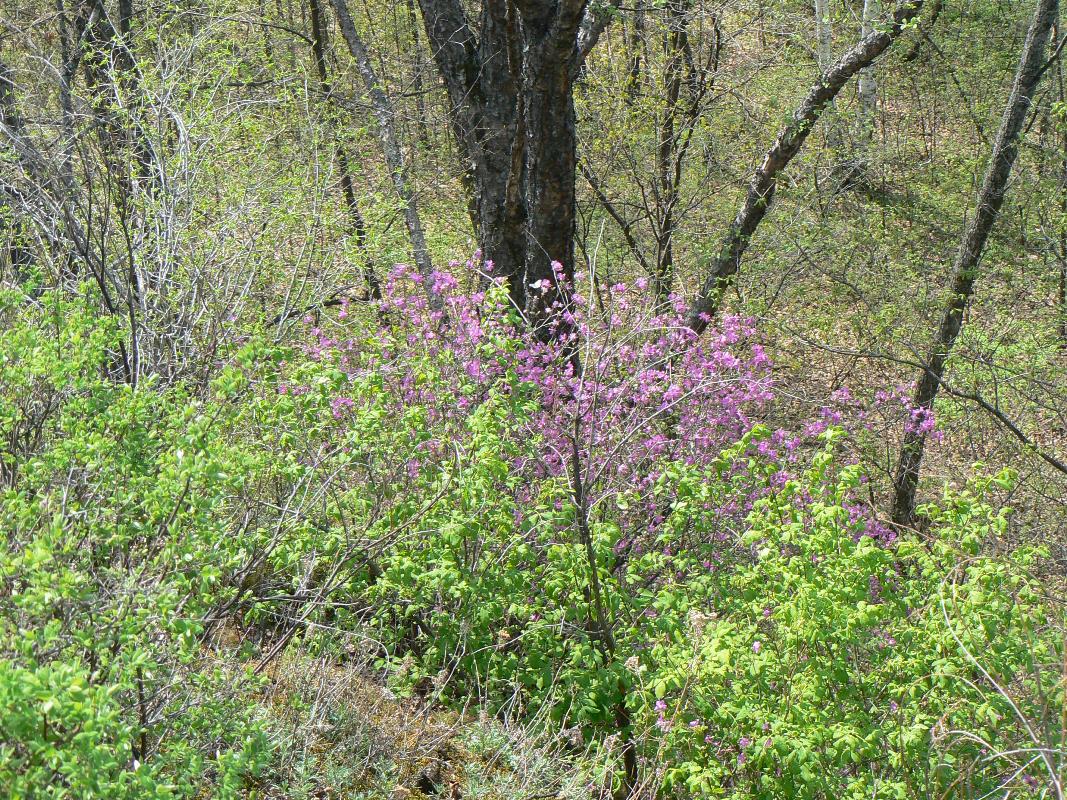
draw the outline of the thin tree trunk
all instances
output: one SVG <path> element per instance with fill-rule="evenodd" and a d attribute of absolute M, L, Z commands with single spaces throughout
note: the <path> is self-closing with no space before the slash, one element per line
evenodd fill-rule
<path fill-rule="evenodd" d="M 87 44 L 95 50 L 98 58 L 83 62 L 89 88 L 94 95 L 95 123 L 107 164 L 119 188 L 118 204 L 128 204 L 135 190 L 135 181 L 152 193 L 158 188 L 159 177 L 154 165 L 153 148 L 141 120 L 141 110 L 145 105 L 132 46 L 132 27 L 133 9 L 131 0 L 118 0 L 117 29 L 102 0 L 91 0 L 81 11 Z"/>
<path fill-rule="evenodd" d="M 703 332 L 717 312 L 725 292 L 738 270 L 752 236 L 765 216 L 773 200 L 778 177 L 803 145 L 823 110 L 838 94 L 851 77 L 870 65 L 900 36 L 906 24 L 920 12 L 923 0 L 913 0 L 899 7 L 888 30 L 872 32 L 844 54 L 834 65 L 819 77 L 765 156 L 750 181 L 746 196 L 713 261 L 697 297 L 691 305 L 687 324 L 696 334 Z"/>
<path fill-rule="evenodd" d="M 1060 204 L 1060 218 L 1058 236 L 1058 249 L 1056 253 L 1059 269 L 1058 301 L 1057 310 L 1059 317 L 1059 335 L 1061 348 L 1067 348 L 1067 129 L 1063 129 L 1060 134 L 1061 142 L 1061 168 L 1059 184 Z M 1057 78 L 1058 98 L 1060 103 L 1067 101 L 1067 92 L 1062 59 L 1057 61 Z M 1054 30 L 1054 39 L 1058 41 L 1060 37 L 1060 26 L 1058 20 Z"/>
<path fill-rule="evenodd" d="M 815 0 L 816 51 L 819 69 L 824 72 L 833 64 L 832 49 L 832 28 L 830 16 L 829 0 Z"/>
<path fill-rule="evenodd" d="M 675 226 L 674 211 L 678 196 L 678 187 L 674 180 L 674 157 L 679 135 L 676 128 L 681 93 L 686 30 L 686 0 L 670 0 L 667 6 L 667 31 L 665 35 L 666 66 L 665 73 L 666 105 L 659 128 L 659 140 L 656 156 L 656 171 L 655 198 L 658 208 L 656 273 L 653 277 L 657 303 L 665 308 L 674 283 L 674 240 Z"/>
<path fill-rule="evenodd" d="M 126 246 L 123 282 L 117 282 L 126 310 L 130 334 L 127 381 L 135 387 L 140 376 L 142 363 L 141 332 L 138 316 L 145 308 L 145 275 L 131 231 L 134 215 L 139 212 L 135 200 L 140 180 L 150 176 L 149 149 L 133 108 L 138 92 L 134 59 L 121 30 L 130 31 L 132 8 L 128 0 L 119 2 L 119 29 L 114 25 L 103 0 L 89 0 L 81 10 L 86 18 L 85 39 L 93 57 L 81 60 L 91 98 L 94 128 L 99 142 L 107 180 L 107 200 L 114 204 L 122 238 Z"/>
<path fill-rule="evenodd" d="M 425 95 L 426 87 L 425 73 L 426 68 L 419 30 L 418 15 L 415 6 L 415 0 L 405 0 L 409 24 L 411 28 L 412 43 L 414 48 L 413 81 L 412 87 L 415 95 L 418 137 L 423 146 L 428 148 L 430 144 L 428 117 Z"/>
<path fill-rule="evenodd" d="M 1067 349 L 1067 222 L 1061 221 L 1059 236 L 1059 251 L 1058 255 L 1059 265 L 1058 310 L 1060 318 L 1059 332 L 1061 348 Z M 1060 208 L 1061 214 L 1061 220 L 1067 220 L 1067 136 L 1065 136 L 1063 147 L 1063 163 L 1060 194 L 1061 198 Z"/>
<path fill-rule="evenodd" d="M 965 311 L 973 294 L 983 251 L 1004 200 L 1010 176 L 1018 151 L 1018 140 L 1029 111 L 1033 94 L 1041 76 L 1050 35 L 1058 13 L 1058 0 L 1038 0 L 1036 11 L 1025 40 L 1017 70 L 979 196 L 976 211 L 964 234 L 954 265 L 950 294 L 925 362 L 926 366 L 917 383 L 913 405 L 930 413 L 944 375 L 947 361 L 961 330 Z M 912 526 L 916 518 L 916 493 L 927 434 L 921 427 L 914 426 L 906 431 L 894 482 L 893 519 L 899 525 Z"/>
<path fill-rule="evenodd" d="M 865 170 L 869 156 L 869 149 L 873 138 L 877 108 L 877 93 L 878 89 L 874 66 L 869 66 L 859 73 L 857 96 L 858 100 L 857 117 L 857 169 Z M 874 31 L 874 23 L 879 13 L 879 0 L 864 0 L 862 15 L 862 36 L 866 37 Z"/>
<path fill-rule="evenodd" d="M 860 71 L 857 84 L 857 105 L 855 125 L 851 154 L 838 168 L 837 182 L 841 188 L 870 187 L 869 173 L 870 150 L 874 134 L 876 121 L 878 88 L 874 64 Z M 861 36 L 865 37 L 874 32 L 874 25 L 880 13 L 880 0 L 863 0 Z"/>
<path fill-rule="evenodd" d="M 337 14 L 343 36 L 356 63 L 378 122 L 379 136 L 394 188 L 404 207 L 404 216 L 414 254 L 415 265 L 422 276 L 431 307 L 438 311 L 443 308 L 442 298 L 431 290 L 433 268 L 414 192 L 411 188 L 403 155 L 396 132 L 394 110 L 374 70 L 368 53 L 356 29 L 345 0 L 330 0 Z"/>
<path fill-rule="evenodd" d="M 140 119 L 143 96 L 136 64 L 132 48 L 132 22 L 134 13 L 132 0 L 118 0 L 118 36 L 116 43 L 115 59 L 120 71 L 119 78 L 130 100 L 130 113 L 129 132 L 130 144 L 138 170 L 137 178 L 146 183 L 146 188 L 153 192 L 157 187 L 159 177 L 154 166 L 154 160 L 151 143 Z"/>
<path fill-rule="evenodd" d="M 915 60 L 920 54 L 923 42 L 933 29 L 943 9 L 944 4 L 942 0 L 931 0 L 929 7 L 929 12 L 926 19 L 920 23 L 915 40 L 912 46 L 901 59 L 906 62 Z"/>
<path fill-rule="evenodd" d="M 579 445 L 582 435 L 580 420 L 576 415 L 572 426 L 570 471 L 572 498 L 575 505 L 578 534 L 585 552 L 590 578 L 589 592 L 592 600 L 592 621 L 597 645 L 605 661 L 609 663 L 615 659 L 617 648 L 613 633 L 614 621 L 609 616 L 599 577 L 600 566 L 595 552 L 590 521 L 590 505 Z M 627 800 L 632 797 L 638 783 L 638 763 L 633 734 L 633 720 L 626 703 L 626 686 L 620 679 L 617 684 L 619 697 L 614 710 L 614 722 L 619 735 L 623 758 L 624 780 L 616 795 L 619 800 Z"/>
<path fill-rule="evenodd" d="M 43 226 L 52 233 L 53 246 L 65 252 L 70 245 L 70 250 L 87 266 L 100 291 L 101 299 L 108 314 L 115 317 L 120 317 L 120 309 L 112 295 L 110 286 L 123 293 L 124 288 L 109 269 L 106 260 L 94 252 L 90 232 L 84 229 L 75 211 L 73 178 L 62 172 L 68 166 L 61 161 L 58 168 L 61 173 L 58 177 L 48 170 L 52 162 L 32 144 L 19 119 L 17 126 L 0 125 L 0 145 L 12 146 L 17 158 L 17 163 L 31 187 L 30 191 L 22 193 L 0 181 L 9 197 L 13 199 L 17 195 L 28 217 L 34 217 L 34 207 L 38 206 L 38 227 Z M 136 378 L 134 362 L 124 340 L 118 342 L 120 364 L 125 381 L 134 385 Z M 92 14 L 87 14 L 84 20 L 89 25 L 92 21 Z M 7 88 L 13 91 L 14 85 L 8 81 Z M 69 65 L 72 72 L 77 66 L 73 64 Z M 55 225 L 61 219 L 62 225 Z"/>
<path fill-rule="evenodd" d="M 61 64 L 59 80 L 59 93 L 63 138 L 62 149 L 61 180 L 68 191 L 73 191 L 73 151 L 75 135 L 74 122 L 74 114 L 71 85 L 80 63 L 81 49 L 81 39 L 85 32 L 86 20 L 76 17 L 72 32 L 63 0 L 56 0 L 61 58 Z M 91 13 L 96 14 L 95 5 Z"/>
<path fill-rule="evenodd" d="M 63 0 L 55 0 L 58 23 L 61 61 L 59 75 L 59 94 L 62 137 L 60 145 L 59 180 L 63 194 L 72 197 L 75 191 L 73 170 L 75 139 L 74 111 L 71 87 L 80 64 L 82 49 L 82 42 L 87 26 L 92 24 L 92 15 L 97 13 L 95 4 L 90 11 L 88 19 L 78 14 L 71 25 Z M 71 252 L 61 256 L 62 260 L 59 272 L 60 284 L 73 286 L 78 276 L 77 260 Z"/>
<path fill-rule="evenodd" d="M 16 206 L 17 198 L 1 181 L 0 183 L 0 230 L 6 240 L 6 257 L 0 259 L 0 276 L 9 266 L 15 282 L 21 284 L 29 277 L 28 273 L 35 264 L 36 260 L 32 250 L 25 245 L 26 225 L 19 218 Z M 16 102 L 16 86 L 13 72 L 4 62 L 0 61 L 0 123 L 12 138 L 21 137 L 23 124 Z"/>
<path fill-rule="evenodd" d="M 645 37 L 645 13 L 644 0 L 636 0 L 633 15 L 633 25 L 632 32 L 624 36 L 629 54 L 630 63 L 625 91 L 627 105 L 631 107 L 639 94 L 642 70 L 643 50 L 646 42 Z"/>
<path fill-rule="evenodd" d="M 335 153 L 343 195 L 349 219 L 351 234 L 364 258 L 363 275 L 370 297 L 377 301 L 381 300 L 381 288 L 367 244 L 366 225 L 356 197 L 347 155 L 334 130 L 335 122 L 331 113 L 329 122 L 335 143 Z M 325 22 L 319 0 L 309 0 L 312 35 L 312 47 L 322 94 L 329 107 L 333 105 L 332 86 L 328 76 L 325 49 Z"/>
<path fill-rule="evenodd" d="M 816 51 L 817 61 L 820 72 L 826 72 L 833 64 L 833 41 L 830 5 L 830 0 L 815 0 L 815 25 Z M 835 101 L 831 100 L 829 104 L 831 112 L 827 130 L 827 142 L 832 150 L 840 150 L 842 143 L 840 125 L 836 115 Z"/>
<path fill-rule="evenodd" d="M 652 193 L 655 204 L 652 226 L 656 236 L 657 254 L 655 270 L 652 275 L 657 303 L 660 310 L 667 310 L 675 279 L 674 248 L 679 221 L 677 212 L 687 157 L 709 88 L 708 71 L 714 73 L 718 64 L 720 43 L 717 19 L 713 18 L 712 54 L 709 68 L 697 63 L 692 50 L 688 29 L 691 5 L 690 0 L 671 0 L 667 6 L 667 31 L 665 35 L 665 107 L 658 133 L 659 139 L 656 157 L 656 179 L 652 186 Z M 681 101 L 683 83 L 687 85 L 686 102 Z"/>

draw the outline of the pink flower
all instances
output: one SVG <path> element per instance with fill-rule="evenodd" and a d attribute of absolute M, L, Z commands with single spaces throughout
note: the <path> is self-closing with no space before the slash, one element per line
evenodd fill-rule
<path fill-rule="evenodd" d="M 355 403 L 352 399 L 345 397 L 337 397 L 331 403 L 332 413 L 335 419 L 340 419 L 343 415 L 345 410 L 354 407 Z"/>

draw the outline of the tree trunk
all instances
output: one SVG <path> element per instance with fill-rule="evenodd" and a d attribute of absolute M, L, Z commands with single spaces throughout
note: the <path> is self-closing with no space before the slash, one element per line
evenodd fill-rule
<path fill-rule="evenodd" d="M 50 239 L 51 246 L 57 251 L 71 254 L 83 262 L 98 286 L 103 304 L 109 316 L 120 317 L 123 312 L 112 291 L 129 296 L 128 289 L 103 255 L 95 251 L 90 231 L 83 227 L 76 210 L 75 190 L 69 162 L 62 158 L 58 160 L 48 158 L 31 141 L 15 108 L 14 86 L 10 70 L 0 63 L 0 69 L 8 78 L 3 84 L 4 124 L 0 126 L 0 145 L 11 148 L 16 156 L 14 161 L 28 186 L 25 191 L 16 186 L 14 175 L 10 184 L 0 172 L 0 190 L 9 202 L 17 202 L 22 216 L 29 220 Z M 124 380 L 132 385 L 136 382 L 136 363 L 131 353 L 137 345 L 132 332 L 129 349 L 124 339 L 118 342 L 119 362 Z M 79 19 L 80 37 L 94 21 L 96 4 Z M 65 83 L 78 67 L 78 58 L 71 56 L 70 61 L 64 64 L 61 80 Z M 61 90 L 61 102 L 69 101 L 69 94 Z M 70 144 L 69 138 L 62 146 L 65 150 Z"/>
<path fill-rule="evenodd" d="M 118 29 L 114 25 L 103 0 L 90 0 L 81 13 L 88 19 L 84 38 L 94 57 L 81 60 L 93 110 L 93 122 L 103 157 L 107 181 L 106 196 L 114 205 L 120 237 L 126 248 L 122 291 L 130 332 L 128 383 L 136 385 L 142 370 L 142 350 L 140 316 L 144 316 L 147 307 L 145 288 L 154 288 L 157 265 L 143 262 L 142 254 L 148 250 L 146 246 L 135 247 L 132 231 L 143 219 L 144 209 L 135 202 L 142 186 L 152 193 L 157 187 L 151 147 L 140 121 L 140 107 L 144 105 L 131 46 L 132 5 L 130 0 L 118 0 Z"/>
<path fill-rule="evenodd" d="M 691 305 L 687 324 L 696 333 L 702 333 L 718 311 L 723 295 L 740 267 L 742 258 L 752 237 L 773 201 L 778 177 L 801 148 L 822 112 L 853 75 L 872 64 L 900 36 L 906 24 L 920 12 L 923 0 L 913 0 L 898 7 L 888 30 L 872 32 L 844 54 L 832 67 L 821 74 L 763 159 L 750 181 L 746 196 L 713 261 L 697 297 Z"/>
<path fill-rule="evenodd" d="M 1067 128 L 1062 128 L 1060 134 L 1060 152 L 1059 203 L 1060 217 L 1058 228 L 1058 248 L 1054 247 L 1058 263 L 1059 276 L 1057 312 L 1059 316 L 1059 335 L 1061 348 L 1067 348 Z M 1062 60 L 1058 59 L 1056 69 L 1058 98 L 1060 103 L 1067 103 L 1067 91 Z M 1053 37 L 1057 42 L 1060 38 L 1060 27 L 1058 19 L 1053 31 Z"/>
<path fill-rule="evenodd" d="M 357 65 L 377 120 L 379 137 L 394 188 L 403 206 L 404 217 L 413 251 L 416 267 L 422 276 L 430 305 L 436 310 L 443 309 L 442 298 L 431 290 L 433 268 L 414 192 L 411 187 L 405 162 L 396 131 L 394 109 L 375 72 L 368 53 L 356 29 L 345 0 L 331 0 L 339 21 L 342 34 Z"/>
<path fill-rule="evenodd" d="M 459 0 L 419 0 L 426 32 L 436 66 L 448 92 L 450 124 L 464 164 L 465 182 L 471 194 L 472 220 L 485 261 L 492 262 L 495 274 L 508 278 L 511 300 L 520 311 L 525 305 L 526 287 L 520 278 L 525 263 L 527 211 L 522 183 L 525 136 L 520 125 L 519 95 L 522 67 L 515 12 L 510 4 L 486 3 L 481 18 L 480 35 L 475 36 Z"/>
<path fill-rule="evenodd" d="M 430 141 L 425 93 L 425 64 L 419 31 L 415 0 L 405 0 L 408 22 L 410 26 L 412 42 L 415 51 L 414 56 L 412 89 L 415 96 L 416 108 L 416 124 L 420 143 L 425 147 L 430 147 Z"/>
<path fill-rule="evenodd" d="M 645 13 L 644 0 L 636 0 L 634 8 L 632 29 L 625 38 L 629 55 L 629 62 L 628 79 L 625 90 L 627 105 L 632 107 L 640 89 L 644 48 L 646 44 L 645 35 Z"/>
<path fill-rule="evenodd" d="M 869 157 L 868 152 L 873 138 L 877 108 L 877 82 L 874 66 L 869 66 L 860 72 L 857 93 L 858 102 L 857 115 L 857 168 L 864 171 Z M 862 36 L 866 37 L 874 31 L 874 24 L 879 12 L 879 0 L 864 0 L 862 15 Z"/>
<path fill-rule="evenodd" d="M 20 284 L 29 277 L 28 273 L 36 263 L 33 252 L 26 244 L 26 225 L 21 221 L 17 206 L 17 197 L 0 181 L 0 234 L 7 243 L 0 258 L 0 277 L 10 268 L 13 280 Z M 0 61 L 0 120 L 5 136 L 14 139 L 21 137 L 23 124 L 16 103 L 16 90 L 14 74 L 4 62 Z"/>
<path fill-rule="evenodd" d="M 906 62 L 915 60 L 920 54 L 923 42 L 933 29 L 943 9 L 943 0 L 931 0 L 928 7 L 929 11 L 926 19 L 920 22 L 914 42 L 911 47 L 901 59 Z"/>
<path fill-rule="evenodd" d="M 818 67 L 821 73 L 825 73 L 833 64 L 833 39 L 830 6 L 830 0 L 814 0 L 816 52 Z M 842 140 L 840 122 L 837 118 L 835 104 L 832 99 L 829 104 L 831 111 L 827 129 L 827 142 L 832 150 L 837 151 L 841 150 Z"/>
<path fill-rule="evenodd" d="M 675 279 L 674 246 L 679 223 L 678 212 L 682 180 L 695 129 L 699 121 L 709 89 L 708 72 L 712 72 L 712 82 L 718 65 L 721 42 L 717 19 L 713 17 L 712 55 L 710 65 L 697 64 L 689 37 L 691 0 L 670 0 L 666 7 L 667 30 L 664 39 L 665 63 L 663 80 L 665 89 L 664 109 L 659 121 L 655 180 L 651 186 L 654 205 L 651 222 L 656 238 L 657 248 L 655 270 L 652 275 L 657 303 L 661 311 L 667 310 Z M 683 84 L 688 87 L 683 101 Z"/>
<path fill-rule="evenodd" d="M 128 205 L 136 188 L 135 181 L 150 192 L 157 190 L 159 181 L 152 146 L 141 120 L 142 110 L 145 104 L 132 44 L 132 27 L 133 9 L 131 0 L 118 0 L 117 29 L 113 23 L 103 0 L 91 0 L 79 10 L 79 16 L 86 20 L 84 29 L 86 43 L 99 57 L 88 60 L 82 59 L 89 88 L 93 95 L 97 131 L 106 162 L 119 190 L 116 203 Z"/>
<path fill-rule="evenodd" d="M 829 0 L 815 0 L 816 53 L 819 69 L 824 72 L 833 64 L 832 47 L 832 28 L 830 16 Z"/>
<path fill-rule="evenodd" d="M 364 258 L 363 275 L 370 297 L 377 301 L 381 299 L 381 287 L 367 245 L 366 225 L 355 194 L 354 184 L 346 152 L 335 134 L 335 153 L 343 196 L 346 206 L 352 235 Z M 321 7 L 320 0 L 309 0 L 313 54 L 324 100 L 328 106 L 332 105 L 332 87 L 328 76 L 325 51 L 325 22 Z M 331 114 L 330 127 L 332 132 L 335 124 Z"/>
<path fill-rule="evenodd" d="M 1018 151 L 1018 140 L 1029 111 L 1033 94 L 1041 76 L 1051 31 L 1058 15 L 1058 0 L 1038 0 L 1036 11 L 1025 40 L 1016 74 L 989 162 L 974 215 L 964 234 L 954 265 L 951 289 L 941 320 L 925 362 L 926 366 L 917 383 L 913 405 L 931 413 L 945 370 L 947 360 L 962 328 L 964 313 L 973 294 L 983 251 L 1004 200 L 1010 176 Z M 893 519 L 899 525 L 909 526 L 915 523 L 916 492 L 927 434 L 920 426 L 906 431 L 894 482 Z"/>
<path fill-rule="evenodd" d="M 668 30 L 665 36 L 665 53 L 666 61 L 664 78 L 666 95 L 666 101 L 658 132 L 658 144 L 656 156 L 656 178 L 654 197 L 659 210 L 656 228 L 657 249 L 656 270 L 653 279 L 657 303 L 664 308 L 674 283 L 674 211 L 678 196 L 678 187 L 674 179 L 674 156 L 678 139 L 676 127 L 682 83 L 686 29 L 686 0 L 670 0 L 666 9 Z"/>
<path fill-rule="evenodd" d="M 525 135 L 525 157 L 523 166 L 524 190 L 528 212 L 526 252 L 523 273 L 518 277 L 526 286 L 544 279 L 556 284 L 552 263 L 559 261 L 567 278 L 574 276 L 574 242 L 577 216 L 575 182 L 577 159 L 576 123 L 572 89 L 577 69 L 577 33 L 585 2 L 571 3 L 570 17 L 566 6 L 555 13 L 548 13 L 553 4 L 537 3 L 519 4 L 523 37 L 523 56 L 522 128 Z M 555 291 L 529 294 L 525 302 L 528 319 L 536 329 L 546 335 L 553 333 L 543 327 L 550 322 L 546 316 L 547 307 L 557 296 Z"/>
<path fill-rule="evenodd" d="M 482 0 L 477 36 L 460 0 L 420 0 L 428 41 L 449 96 L 451 125 L 462 156 L 472 197 L 473 221 L 485 260 L 493 262 L 494 273 L 507 279 L 512 302 L 538 331 L 547 336 L 559 331 L 545 315 L 557 293 L 531 290 L 531 285 L 546 280 L 556 285 L 552 262 L 560 262 L 564 275 L 573 278 L 576 219 L 575 175 L 577 162 L 573 86 L 583 60 L 598 39 L 611 16 L 587 11 L 588 0 Z"/>

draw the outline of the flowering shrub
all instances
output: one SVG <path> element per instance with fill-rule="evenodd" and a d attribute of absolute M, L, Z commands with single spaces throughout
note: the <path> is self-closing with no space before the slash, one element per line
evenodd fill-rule
<path fill-rule="evenodd" d="M 417 276 L 400 267 L 383 283 L 384 301 L 369 320 L 352 306 L 304 320 L 299 346 L 279 347 L 251 334 L 227 348 L 208 390 L 113 382 L 115 331 L 74 303 L 5 294 L 0 311 L 9 315 L 0 367 L 4 544 L 0 554 L 0 780 L 24 794 L 47 781 L 69 797 L 238 796 L 263 779 L 287 734 L 273 728 L 269 704 L 256 704 L 261 675 L 287 646 L 321 658 L 374 659 L 397 685 L 567 733 L 573 747 L 594 753 L 602 767 L 604 793 L 630 783 L 641 795 L 829 798 L 939 796 L 957 785 L 1039 792 L 1048 778 L 1027 754 L 1063 707 L 1063 688 L 1047 672 L 1063 660 L 1062 643 L 1027 572 L 1026 552 L 1005 563 L 978 556 L 980 542 L 1002 533 L 1006 517 L 968 493 L 929 510 L 933 540 L 895 539 L 859 500 L 861 472 L 841 459 L 834 407 L 795 433 L 760 424 L 773 396 L 772 370 L 751 322 L 729 318 L 700 341 L 634 286 L 567 286 L 553 312 L 560 325 L 553 340 L 523 333 L 488 265 L 473 263 L 431 277 L 444 311 L 431 311 Z"/>
<path fill-rule="evenodd" d="M 558 337 L 547 342 L 508 321 L 503 291 L 491 282 L 460 290 L 479 265 L 471 263 L 466 276 L 437 273 L 432 290 L 444 296 L 444 312 L 430 312 L 413 273 L 401 267 L 387 281 L 383 306 L 389 324 L 374 337 L 358 339 L 321 321 L 312 330 L 311 359 L 344 376 L 329 408 L 342 431 L 374 409 L 405 429 L 413 445 L 406 466 L 404 514 L 390 520 L 408 532 L 381 551 L 378 574 L 360 592 L 389 662 L 442 698 L 478 698 L 504 713 L 549 717 L 620 758 L 618 780 L 646 780 L 666 791 L 781 797 L 902 796 L 918 785 L 948 787 L 963 774 L 992 788 L 1006 779 L 1002 767 L 960 768 L 978 749 L 952 754 L 929 734 L 934 723 L 970 724 L 994 748 L 988 714 L 1005 710 L 962 678 L 949 677 L 916 694 L 913 682 L 975 673 L 929 600 L 953 566 L 962 532 L 1000 518 L 979 503 L 944 528 L 945 544 L 929 557 L 885 529 L 857 499 L 863 476 L 837 460 L 833 408 L 796 434 L 759 425 L 760 412 L 773 398 L 770 365 L 749 322 L 728 318 L 704 340 L 694 341 L 673 310 L 658 314 L 637 285 L 597 288 L 581 281 L 554 301 Z M 1025 630 L 1040 614 L 1035 603 L 1014 626 L 999 667 L 1009 671 L 1024 658 Z M 1008 570 L 989 561 L 964 578 L 968 586 L 987 581 L 1002 591 Z M 965 625 L 988 624 L 987 608 L 964 605 Z"/>
<path fill-rule="evenodd" d="M 462 436 L 465 420 L 490 395 L 499 391 L 516 400 L 533 400 L 525 406 L 528 416 L 513 420 L 511 436 L 531 446 L 509 466 L 528 480 L 516 501 L 528 504 L 538 483 L 556 479 L 571 484 L 579 472 L 588 508 L 610 504 L 627 548 L 640 534 L 656 532 L 670 503 L 652 492 L 665 464 L 710 465 L 758 421 L 762 409 L 774 397 L 770 363 L 751 321 L 729 316 L 699 340 L 685 325 L 682 298 L 672 297 L 672 308 L 659 314 L 645 282 L 616 284 L 599 293 L 585 280 L 564 292 L 550 307 L 565 332 L 546 342 L 507 321 L 506 295 L 490 281 L 487 290 L 460 291 L 458 277 L 446 272 L 434 273 L 432 291 L 443 295 L 445 311 L 430 312 L 418 273 L 400 264 L 385 282 L 383 311 L 392 324 L 376 338 L 346 338 L 347 307 L 338 314 L 339 327 L 328 329 L 307 318 L 312 341 L 307 351 L 313 360 L 328 362 L 353 381 L 374 375 L 394 415 L 418 408 L 425 416 L 424 457 L 409 461 L 411 471 L 442 456 L 449 437 Z M 784 465 L 774 480 L 781 486 L 797 445 L 825 430 L 826 424 L 792 435 L 781 429 L 753 444 L 752 458 Z M 739 525 L 761 488 L 754 484 L 755 495 L 730 497 L 717 515 Z M 359 402 L 344 391 L 331 399 L 332 414 L 339 419 Z M 467 262 L 467 279 L 479 275 L 477 262 Z M 283 386 L 280 391 L 305 392 L 308 388 Z M 734 476 L 743 479 L 744 465 L 734 466 Z M 550 293 L 547 280 L 533 288 Z M 491 263 L 480 276 L 491 277 Z M 363 401 L 379 402 L 377 394 Z"/>

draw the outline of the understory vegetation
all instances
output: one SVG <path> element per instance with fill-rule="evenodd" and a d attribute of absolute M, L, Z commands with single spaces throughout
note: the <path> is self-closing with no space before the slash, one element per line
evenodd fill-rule
<path fill-rule="evenodd" d="M 1067 787 L 1066 495 L 1067 120 L 1057 3 L 864 3 L 724 0 L 343 3 L 151 3 L 17 2 L 0 13 L 0 789 L 12 798 L 798 798 L 1064 798 Z"/>

